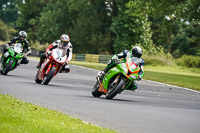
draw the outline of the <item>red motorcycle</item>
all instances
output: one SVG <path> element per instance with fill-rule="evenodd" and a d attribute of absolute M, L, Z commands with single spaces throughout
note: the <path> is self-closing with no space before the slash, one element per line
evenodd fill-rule
<path fill-rule="evenodd" d="M 65 53 L 62 49 L 58 48 L 52 50 L 50 55 L 48 57 L 42 64 L 35 77 L 35 82 L 38 83 L 42 83 L 46 85 L 50 82 L 52 78 L 56 76 L 56 74 L 60 71 L 67 60 L 67 57 Z"/>

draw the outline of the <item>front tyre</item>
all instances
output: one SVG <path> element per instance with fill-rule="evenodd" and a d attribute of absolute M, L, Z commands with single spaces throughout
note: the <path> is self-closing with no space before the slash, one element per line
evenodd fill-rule
<path fill-rule="evenodd" d="M 114 88 L 109 87 L 108 90 L 107 94 L 106 92 L 106 97 L 107 99 L 111 99 L 115 97 L 122 89 L 122 88 L 125 83 L 126 82 L 122 79 L 118 79 L 120 80 L 116 86 L 114 86 Z"/>
<path fill-rule="evenodd" d="M 99 97 L 103 94 L 102 93 L 98 91 L 99 87 L 99 85 L 100 85 L 98 81 L 96 81 L 95 85 L 93 87 L 91 92 L 94 97 Z"/>
<path fill-rule="evenodd" d="M 53 66 L 50 70 L 46 77 L 45 76 L 43 84 L 46 85 L 50 82 L 53 77 L 54 74 L 56 70 L 56 67 Z"/>
<path fill-rule="evenodd" d="M 15 62 L 11 59 L 8 63 L 8 65 L 7 63 L 2 73 L 3 75 L 7 75 L 7 74 L 12 68 L 13 62 Z"/>

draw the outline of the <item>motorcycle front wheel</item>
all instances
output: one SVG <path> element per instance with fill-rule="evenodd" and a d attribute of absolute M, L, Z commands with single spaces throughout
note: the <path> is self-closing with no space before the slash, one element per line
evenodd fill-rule
<path fill-rule="evenodd" d="M 8 63 L 8 65 L 7 63 L 2 73 L 3 75 L 7 75 L 7 74 L 11 69 L 14 61 L 11 59 Z"/>
<path fill-rule="evenodd" d="M 53 66 L 50 70 L 49 72 L 44 79 L 44 80 L 43 84 L 46 85 L 50 82 L 53 77 L 54 74 L 56 70 L 56 67 Z"/>
<path fill-rule="evenodd" d="M 115 97 L 122 89 L 122 88 L 125 83 L 126 82 L 122 79 L 119 79 L 118 84 L 115 85 L 111 87 L 109 84 L 108 92 L 106 94 L 106 99 L 111 99 Z"/>

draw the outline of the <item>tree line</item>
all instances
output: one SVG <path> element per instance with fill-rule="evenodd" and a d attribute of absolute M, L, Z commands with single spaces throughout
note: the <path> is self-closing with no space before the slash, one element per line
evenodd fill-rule
<path fill-rule="evenodd" d="M 144 48 L 149 54 L 153 54 L 160 49 L 164 49 L 164 52 L 172 54 L 173 57 L 180 57 L 185 54 L 190 55 L 200 55 L 200 0 L 166 0 L 162 1 L 148 0 L 82 0 L 41 0 L 37 1 L 33 0 L 1 0 L 0 5 L 0 22 L 1 28 L 0 39 L 5 40 L 5 34 L 9 34 L 9 31 L 13 31 L 25 30 L 28 34 L 28 39 L 34 42 L 38 41 L 42 44 L 47 43 L 51 43 L 60 37 L 64 33 L 69 35 L 74 48 L 74 53 L 106 54 L 112 54 L 120 52 L 125 49 L 131 49 L 131 46 L 138 45 Z"/>

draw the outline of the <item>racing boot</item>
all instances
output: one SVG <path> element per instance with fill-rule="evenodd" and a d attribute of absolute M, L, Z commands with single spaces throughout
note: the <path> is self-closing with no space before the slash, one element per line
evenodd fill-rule
<path fill-rule="evenodd" d="M 2 62 L 4 57 L 4 53 L 2 53 L 2 55 L 0 59 L 0 62 Z"/>
<path fill-rule="evenodd" d="M 134 91 L 138 88 L 138 86 L 135 82 L 134 80 L 131 85 L 127 88 L 127 90 Z"/>
<path fill-rule="evenodd" d="M 46 58 L 47 57 L 46 54 L 41 54 L 39 63 L 37 63 L 39 64 L 35 67 L 39 69 Z"/>
<path fill-rule="evenodd" d="M 71 72 L 70 71 L 69 65 L 65 65 L 66 74 L 67 73 Z"/>
<path fill-rule="evenodd" d="M 41 67 L 41 63 L 39 62 L 36 67 L 37 68 L 39 69 Z"/>

